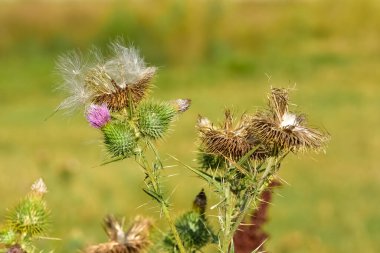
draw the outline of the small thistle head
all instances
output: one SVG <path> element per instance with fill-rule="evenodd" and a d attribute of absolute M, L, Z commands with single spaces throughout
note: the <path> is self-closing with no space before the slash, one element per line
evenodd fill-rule
<path fill-rule="evenodd" d="M 191 104 L 191 99 L 177 99 L 173 101 L 171 101 L 174 105 L 178 112 L 178 113 L 182 113 L 188 110 Z"/>
<path fill-rule="evenodd" d="M 259 111 L 251 120 L 249 131 L 267 146 L 273 149 L 288 150 L 296 152 L 299 151 L 314 150 L 316 151 L 323 150 L 329 138 L 329 134 L 323 131 L 307 126 L 305 115 L 293 113 L 288 110 L 288 89 L 276 89 L 278 88 L 272 90 L 269 96 L 268 95 L 270 108 L 267 110 Z"/>
<path fill-rule="evenodd" d="M 136 153 L 137 145 L 137 137 L 135 131 L 132 126 L 124 122 L 115 121 L 111 121 L 102 128 L 101 129 L 103 133 L 105 146 L 106 146 L 107 150 L 112 157 L 117 158 L 126 158 L 130 157 Z"/>
<path fill-rule="evenodd" d="M 200 133 L 201 149 L 207 154 L 212 154 L 237 161 L 254 148 L 256 151 L 250 156 L 254 159 L 261 159 L 267 156 L 266 150 L 261 147 L 259 142 L 251 135 L 248 130 L 249 126 L 245 116 L 244 115 L 238 123 L 234 127 L 234 122 L 232 114 L 229 110 L 225 110 L 225 119 L 220 127 L 214 127 L 207 118 L 199 117 L 198 122 L 198 128 Z"/>
<path fill-rule="evenodd" d="M 174 119 L 177 114 L 176 108 L 173 107 L 170 103 L 150 101 L 146 101 L 140 105 L 137 109 L 137 121 L 139 130 L 144 137 L 152 139 L 157 139 L 162 138 L 169 128 L 170 125 Z"/>
<path fill-rule="evenodd" d="M 111 119 L 111 115 L 109 109 L 108 109 L 106 104 L 99 105 L 91 104 L 88 110 L 87 109 L 86 117 L 91 126 L 95 128 L 101 128 L 105 126 Z"/>

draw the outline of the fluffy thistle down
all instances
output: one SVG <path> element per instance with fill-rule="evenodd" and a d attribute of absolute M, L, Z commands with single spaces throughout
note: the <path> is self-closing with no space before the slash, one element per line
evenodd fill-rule
<path fill-rule="evenodd" d="M 214 126 L 208 119 L 200 116 L 197 125 L 200 135 L 201 147 L 200 149 L 207 155 L 211 154 L 228 158 L 230 158 L 236 161 L 243 157 L 246 154 L 254 149 L 256 149 L 251 156 L 254 159 L 262 159 L 268 156 L 267 151 L 263 148 L 255 137 L 248 131 L 250 127 L 247 117 L 243 115 L 239 122 L 235 126 L 234 123 L 233 116 L 229 110 L 225 110 L 225 121 L 218 127 Z"/>
<path fill-rule="evenodd" d="M 260 111 L 251 118 L 249 132 L 256 137 L 267 146 L 273 149 L 288 150 L 295 152 L 300 151 L 312 150 L 319 151 L 324 149 L 325 145 L 329 139 L 328 133 L 315 128 L 309 127 L 307 124 L 305 115 L 301 114 L 297 114 L 289 111 L 288 89 L 272 88 L 271 92 L 268 96 L 269 102 L 269 109 Z"/>
<path fill-rule="evenodd" d="M 94 60 L 84 61 L 82 56 L 78 53 L 72 52 L 60 57 L 57 64 L 57 68 L 63 79 L 62 88 L 66 90 L 69 96 L 60 104 L 59 108 L 64 109 L 72 109 L 82 105 L 86 106 L 92 103 L 99 105 L 106 104 L 111 111 L 119 111 L 131 105 L 138 104 L 147 94 L 151 86 L 150 82 L 156 71 L 156 67 L 147 67 L 143 59 L 139 55 L 138 51 L 132 47 L 128 48 L 124 46 L 119 42 L 115 42 L 111 44 L 112 54 L 110 58 L 106 59 L 96 50 L 90 51 L 90 58 Z"/>
<path fill-rule="evenodd" d="M 87 253 L 138 253 L 145 252 L 146 248 L 150 245 L 149 237 L 150 231 L 152 227 L 152 222 L 148 219 L 141 217 L 136 217 L 129 229 L 126 231 L 124 231 L 123 226 L 115 219 L 111 216 L 107 216 L 104 221 L 104 227 L 109 239 L 109 242 L 99 244 L 88 247 L 84 252 Z"/>

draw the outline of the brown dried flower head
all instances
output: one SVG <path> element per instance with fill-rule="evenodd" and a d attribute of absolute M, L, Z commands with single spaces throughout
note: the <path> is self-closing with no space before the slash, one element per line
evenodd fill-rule
<path fill-rule="evenodd" d="M 119 40 L 111 44 L 112 54 L 110 58 L 105 59 L 98 50 L 91 51 L 91 57 L 92 61 L 85 62 L 79 53 L 73 52 L 59 58 L 57 67 L 63 79 L 62 87 L 69 93 L 69 97 L 62 102 L 59 107 L 61 109 L 70 109 L 82 105 L 88 106 L 89 104 L 106 105 L 112 111 L 119 111 L 133 104 L 139 103 L 147 94 L 151 87 L 150 82 L 156 71 L 156 67 L 147 67 L 143 59 L 135 48 L 131 47 L 125 47 Z"/>
<path fill-rule="evenodd" d="M 249 121 L 247 121 L 247 116 L 243 115 L 240 121 L 235 126 L 233 116 L 230 110 L 225 110 L 225 119 L 223 123 L 220 127 L 216 127 L 206 118 L 199 116 L 197 125 L 200 133 L 201 146 L 201 150 L 207 153 L 223 156 L 237 161 L 250 151 L 256 148 L 258 149 L 252 154 L 252 159 L 264 159 L 267 155 L 266 150 L 261 147 L 259 142 L 249 133 Z"/>
<path fill-rule="evenodd" d="M 149 237 L 150 231 L 152 227 L 152 223 L 151 220 L 138 216 L 135 219 L 130 227 L 127 231 L 124 231 L 122 226 L 116 219 L 111 216 L 107 216 L 104 221 L 104 227 L 108 236 L 110 241 L 108 242 L 90 246 L 83 252 L 88 253 L 139 253 L 144 252 L 150 244 Z"/>
<path fill-rule="evenodd" d="M 288 106 L 289 106 L 288 95 L 289 90 L 287 89 L 272 88 L 271 92 L 268 96 L 269 102 L 269 109 L 260 111 L 256 115 L 251 118 L 250 128 L 249 132 L 258 138 L 262 143 L 271 148 L 275 149 L 295 151 L 293 152 L 311 150 L 319 151 L 323 150 L 329 138 L 329 134 L 321 130 L 307 126 L 305 114 L 297 114 L 289 111 Z"/>

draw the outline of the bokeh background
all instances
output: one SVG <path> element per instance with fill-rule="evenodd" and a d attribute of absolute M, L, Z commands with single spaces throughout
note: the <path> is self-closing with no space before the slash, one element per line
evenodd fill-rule
<path fill-rule="evenodd" d="M 198 113 L 204 115 L 215 121 L 221 120 L 224 107 L 232 107 L 237 114 L 245 111 L 252 112 L 266 103 L 266 94 L 271 86 L 295 87 L 296 91 L 291 94 L 297 110 L 307 112 L 312 123 L 327 128 L 333 136 L 326 155 L 292 155 L 283 164 L 280 176 L 290 184 L 277 191 L 270 212 L 270 220 L 265 229 L 271 236 L 266 248 L 271 252 L 323 252 L 380 252 L 380 173 L 379 166 L 380 138 L 380 2 L 376 0 L 303 0 L 194 0 L 190 1 L 168 0 L 124 1 L 0 1 L 0 216 L 5 216 L 6 208 L 15 204 L 27 191 L 32 182 L 39 177 L 44 177 L 49 189 L 47 200 L 52 212 L 51 236 L 58 237 L 63 241 L 43 241 L 40 246 L 60 252 L 73 252 L 87 244 L 106 240 L 100 224 L 103 216 L 110 212 L 131 218 L 138 213 L 152 216 L 159 220 L 158 210 L 141 191 L 143 174 L 134 162 L 124 161 L 104 166 L 98 166 L 105 158 L 98 131 L 89 127 L 81 112 L 68 116 L 58 113 L 46 120 L 64 98 L 64 94 L 56 90 L 60 78 L 55 73 L 55 62 L 59 55 L 73 49 L 87 50 L 94 44 L 106 50 L 109 41 L 120 35 L 138 47 L 148 63 L 159 67 L 159 73 L 155 80 L 154 97 L 161 99 L 188 97 L 193 99 L 192 109 L 182 116 L 166 139 L 158 144 L 167 164 L 176 164 L 165 154 L 172 154 L 187 164 L 195 165 L 197 132 L 194 127 Z M 212 194 L 206 185 L 182 167 L 170 169 L 166 183 L 176 214 L 189 209 L 193 198 L 203 186 L 213 201 Z"/>

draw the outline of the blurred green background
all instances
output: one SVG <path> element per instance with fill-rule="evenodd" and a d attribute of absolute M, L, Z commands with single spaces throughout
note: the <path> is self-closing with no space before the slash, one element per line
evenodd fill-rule
<path fill-rule="evenodd" d="M 380 147 L 380 14 L 380 2 L 375 0 L 298 1 L 274 0 L 211 0 L 175 1 L 133 0 L 116 2 L 104 1 L 0 1 L 0 193 L 0 217 L 25 194 L 33 181 L 42 176 L 50 189 L 46 199 L 52 210 L 51 235 L 63 241 L 43 241 L 40 246 L 54 249 L 58 252 L 73 252 L 85 245 L 106 240 L 100 225 L 102 217 L 109 212 L 124 215 L 129 219 L 138 213 L 158 217 L 159 211 L 142 191 L 143 174 L 134 162 L 124 161 L 104 166 L 98 166 L 105 158 L 100 133 L 89 127 L 81 111 L 69 117 L 59 113 L 45 121 L 65 96 L 55 89 L 61 79 L 55 74 L 55 61 L 60 54 L 72 49 L 86 50 L 94 44 L 106 50 L 109 41 L 120 35 L 139 48 L 148 63 L 159 67 L 154 96 L 161 99 L 188 97 L 193 99 L 192 109 L 182 116 L 166 139 L 158 143 L 162 154 L 172 154 L 184 162 L 194 165 L 197 132 L 194 127 L 198 113 L 204 115 L 215 121 L 221 119 L 223 110 L 227 105 L 239 113 L 246 111 L 252 112 L 266 103 L 266 94 L 271 86 L 296 87 L 296 92 L 292 93 L 292 101 L 298 105 L 296 109 L 307 113 L 312 123 L 327 128 L 333 136 L 326 155 L 292 155 L 283 164 L 280 176 L 290 184 L 277 191 L 270 213 L 270 221 L 265 228 L 271 235 L 266 248 L 271 252 L 319 252 L 380 252 L 380 172 L 378 162 Z M 212 198 L 209 188 L 184 168 L 179 166 L 167 173 L 177 175 L 166 180 L 167 191 L 172 193 L 173 208 L 178 214 L 190 208 L 192 199 L 203 186 Z M 168 156 L 166 164 L 176 164 Z"/>

